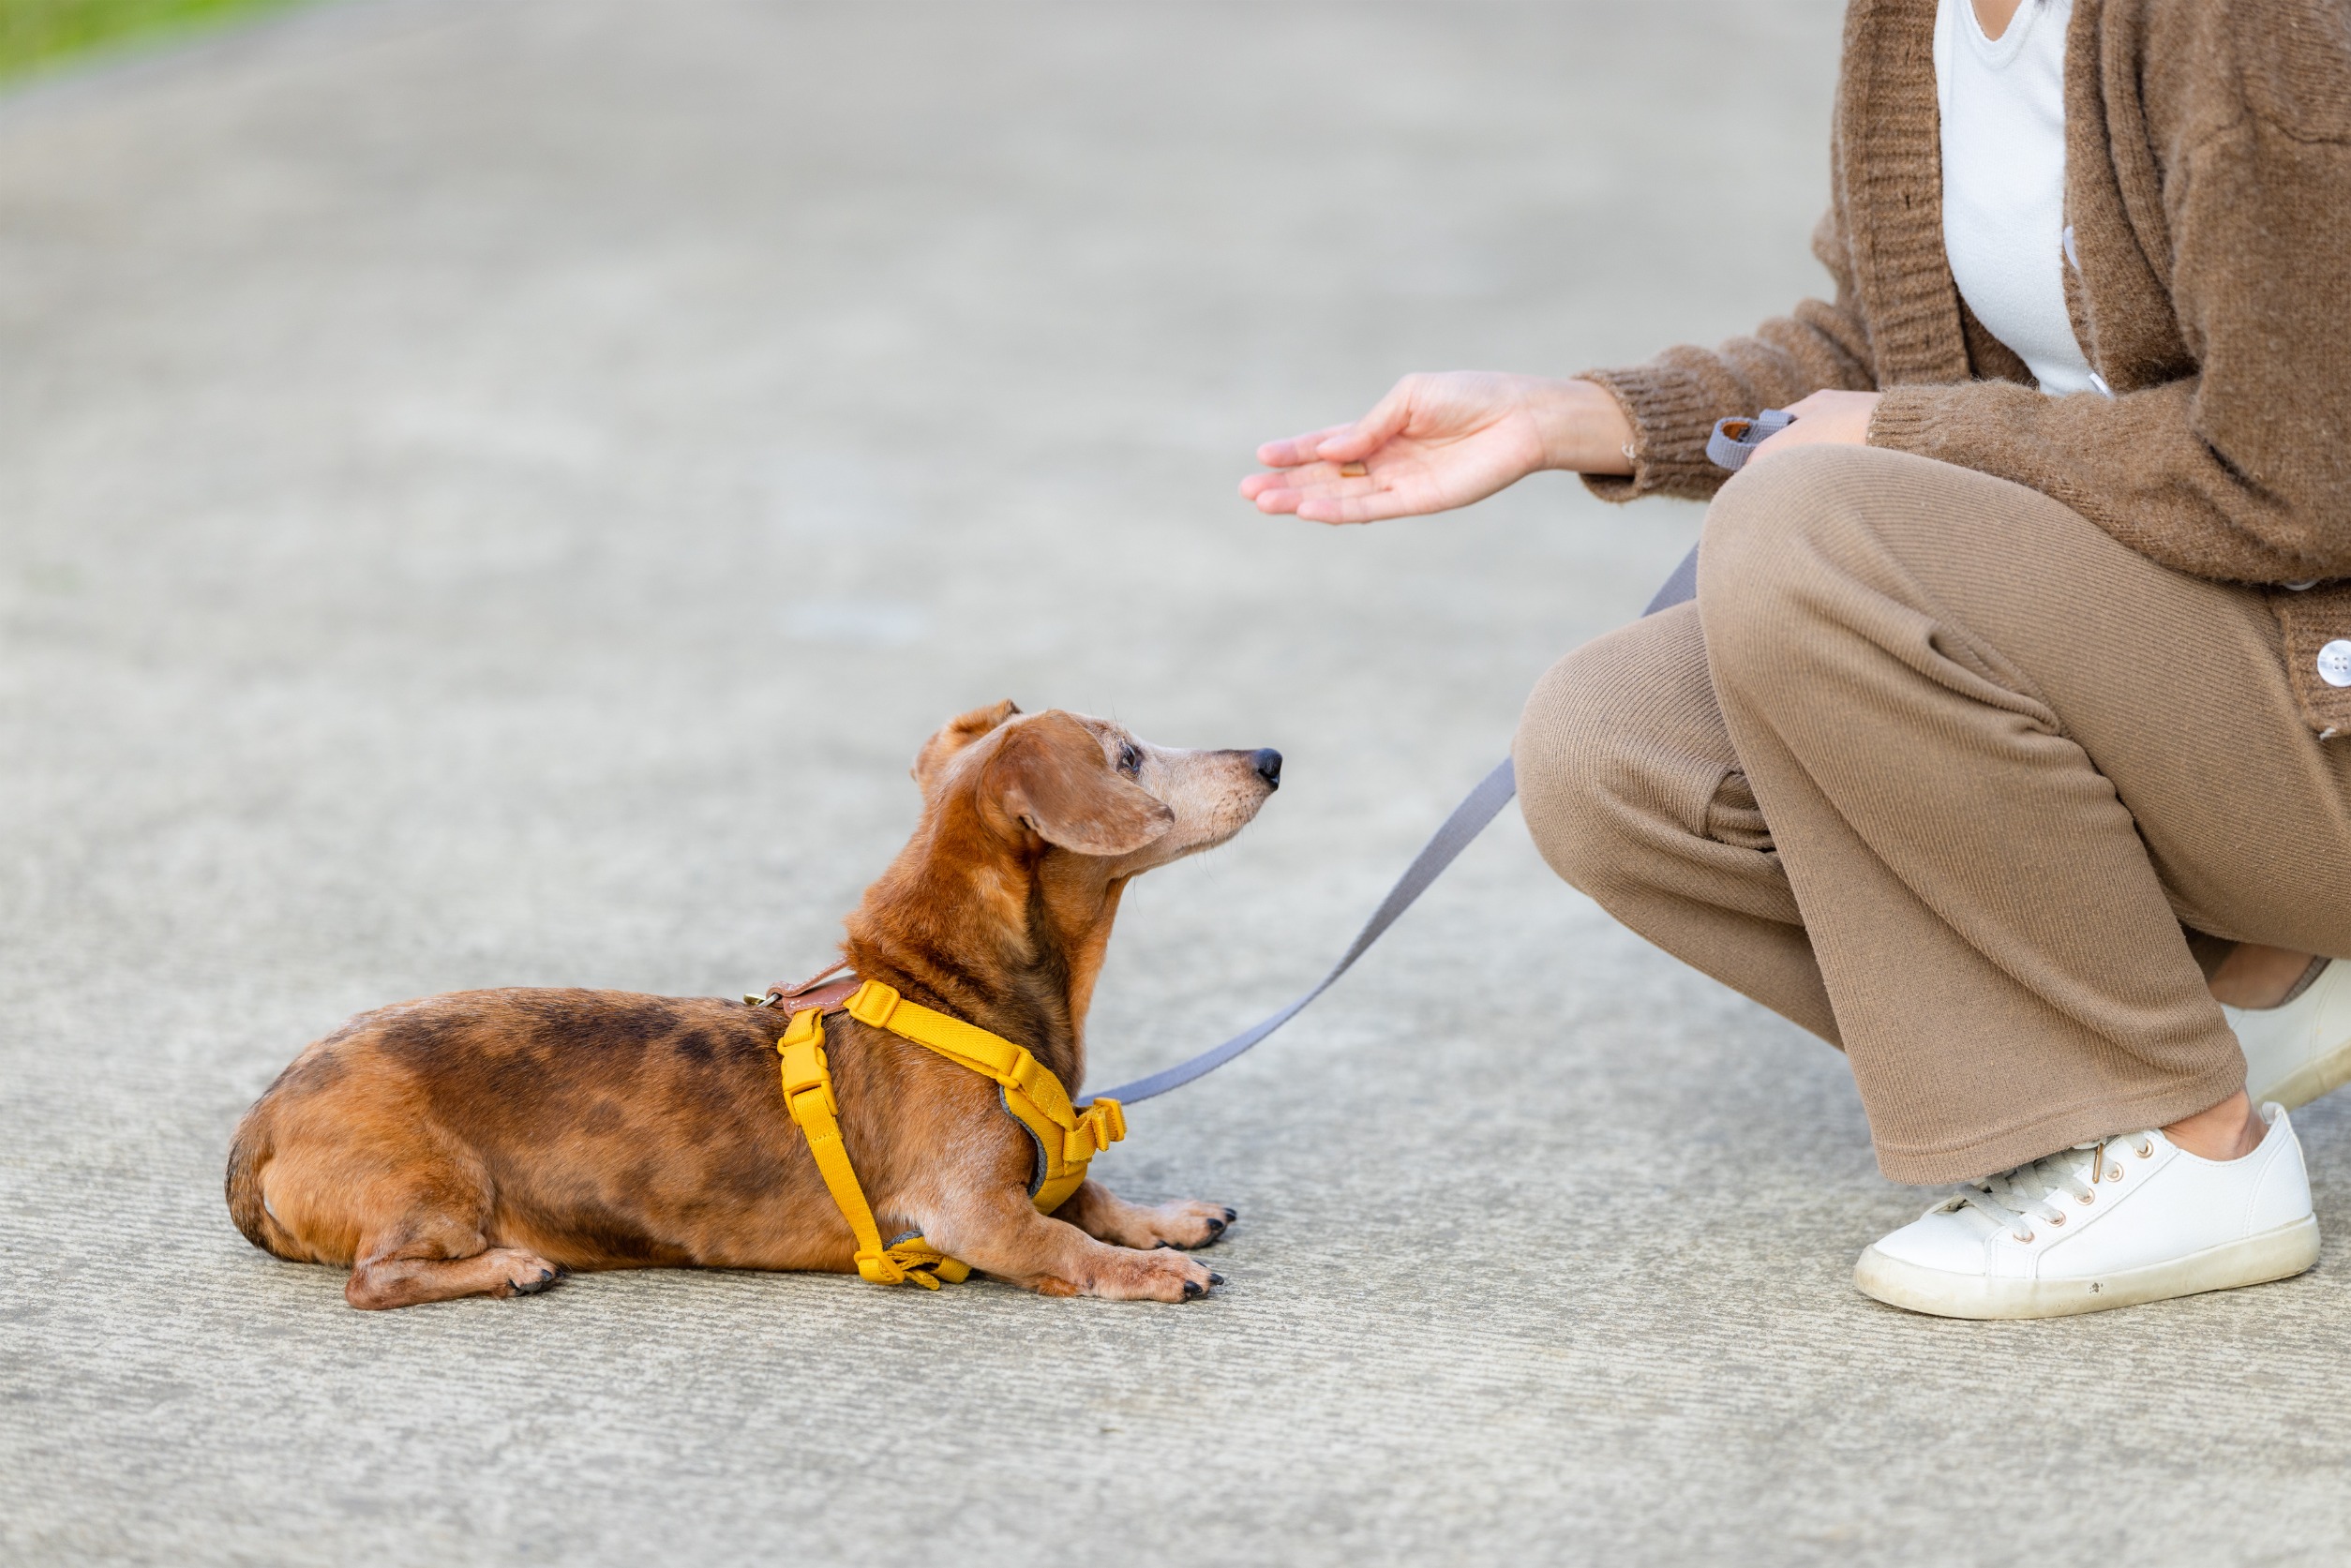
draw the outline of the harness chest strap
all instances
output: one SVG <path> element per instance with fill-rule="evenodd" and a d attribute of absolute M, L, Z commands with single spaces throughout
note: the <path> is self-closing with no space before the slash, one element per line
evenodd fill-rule
<path fill-rule="evenodd" d="M 858 1021 L 918 1044 L 999 1084 L 1004 1105 L 1030 1132 L 1040 1150 L 1041 1169 L 1031 1197 L 1040 1213 L 1052 1213 L 1083 1184 L 1091 1157 L 1125 1137 L 1124 1112 L 1116 1100 L 1099 1097 L 1080 1113 L 1058 1079 L 1026 1049 L 961 1020 L 911 1002 L 879 981 L 866 980 L 840 1008 Z M 857 1240 L 860 1276 L 879 1284 L 911 1281 L 929 1289 L 967 1277 L 968 1266 L 939 1252 L 918 1235 L 885 1245 L 840 1136 L 837 1102 L 823 1049 L 822 1008 L 796 1011 L 778 1044 L 786 1108 L 804 1135 L 829 1191 Z"/>

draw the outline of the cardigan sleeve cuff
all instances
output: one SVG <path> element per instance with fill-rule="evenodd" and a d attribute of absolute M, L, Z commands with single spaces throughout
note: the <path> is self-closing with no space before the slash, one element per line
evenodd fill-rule
<path fill-rule="evenodd" d="M 1701 378 L 1685 368 L 1660 362 L 1630 368 L 1581 372 L 1575 378 L 1599 384 L 1615 398 L 1633 429 L 1631 475 L 1581 475 L 1588 489 L 1601 500 L 1618 503 L 1654 493 L 1697 500 L 1709 499 L 1729 476 L 1706 458 L 1705 450 L 1716 415 Z"/>
<path fill-rule="evenodd" d="M 1940 417 L 1939 401 L 1949 387 L 1923 385 L 1897 385 L 1880 392 L 1865 435 L 1865 444 L 1924 456 L 1939 457 L 1937 426 Z"/>

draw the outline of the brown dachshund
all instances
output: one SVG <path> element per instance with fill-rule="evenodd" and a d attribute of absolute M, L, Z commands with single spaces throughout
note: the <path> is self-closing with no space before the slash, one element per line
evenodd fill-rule
<path fill-rule="evenodd" d="M 346 1300 L 363 1309 L 543 1291 L 570 1270 L 681 1265 L 851 1271 L 855 1243 L 783 1100 L 776 1047 L 784 1012 L 735 1002 L 581 990 L 512 989 L 450 993 L 370 1011 L 307 1048 L 242 1119 L 231 1150 L 225 1187 L 234 1223 L 254 1245 L 285 1259 L 350 1267 Z M 1144 744 L 1115 724 L 1056 710 L 1026 717 L 1010 701 L 954 719 L 923 745 L 913 769 L 924 807 L 912 839 L 847 919 L 843 953 L 856 973 L 1022 1045 L 1074 1091 L 1085 1072 L 1084 1023 L 1122 891 L 1135 874 L 1223 842 L 1250 822 L 1280 781 L 1274 751 L 1175 751 Z M 838 1016 L 826 1024 L 843 1140 L 886 1236 L 913 1232 L 972 1267 L 1045 1293 L 1181 1301 L 1202 1296 L 1221 1278 L 1179 1250 L 1218 1240 L 1235 1211 L 1198 1201 L 1135 1206 L 1088 1179 L 1049 1217 L 1028 1201 L 1036 1147 L 986 1079 L 894 1036 Z"/>

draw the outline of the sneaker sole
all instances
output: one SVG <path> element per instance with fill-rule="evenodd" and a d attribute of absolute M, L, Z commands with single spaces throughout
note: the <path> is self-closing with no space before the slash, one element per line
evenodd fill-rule
<path fill-rule="evenodd" d="M 1864 1293 L 1887 1304 L 1924 1314 L 1972 1320 L 2036 1319 L 2099 1311 L 2192 1294 L 2270 1282 L 2302 1274 L 2316 1262 L 2319 1253 L 2319 1230 L 2314 1215 L 2280 1228 L 2164 1262 L 2092 1277 L 2046 1279 L 1994 1278 L 1948 1273 L 1897 1260 L 1872 1247 L 1863 1252 L 1855 1269 L 1854 1284 Z"/>
<path fill-rule="evenodd" d="M 2274 1100 L 2293 1111 L 2351 1082 L 2351 1039 L 2345 1039 L 2325 1054 L 2305 1063 L 2273 1085 L 2250 1097 L 2255 1105 Z"/>

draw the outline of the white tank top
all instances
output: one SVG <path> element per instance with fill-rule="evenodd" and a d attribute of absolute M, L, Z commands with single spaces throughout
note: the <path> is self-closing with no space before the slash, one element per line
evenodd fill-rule
<path fill-rule="evenodd" d="M 1985 37 L 1970 0 L 1939 0 L 1933 48 L 1940 124 L 1943 232 L 1948 260 L 1961 296 L 1981 323 L 2024 360 L 2044 391 L 2054 396 L 2107 389 L 2091 370 L 2074 335 L 2065 302 L 2062 269 L 2068 265 L 2063 217 L 2065 43 L 2073 0 L 2023 0 L 1999 39 Z"/>

